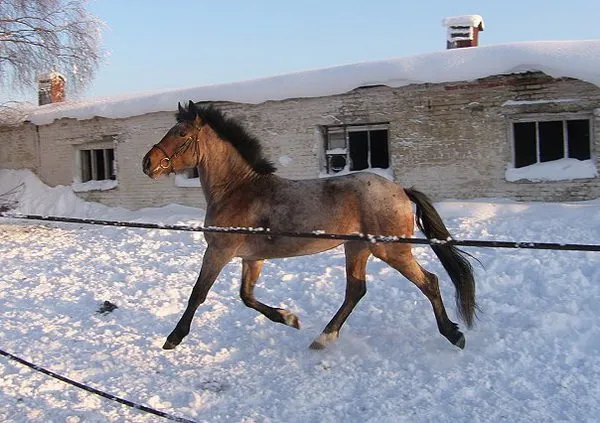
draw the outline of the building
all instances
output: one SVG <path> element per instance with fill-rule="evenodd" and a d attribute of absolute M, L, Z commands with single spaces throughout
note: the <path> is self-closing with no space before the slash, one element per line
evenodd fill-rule
<path fill-rule="evenodd" d="M 213 102 L 239 121 L 262 142 L 266 154 L 277 165 L 279 175 L 291 178 L 327 177 L 360 170 L 376 171 L 404 185 L 418 187 L 436 200 L 499 197 L 515 199 L 558 201 L 600 198 L 597 154 L 600 149 L 600 41 L 522 43 L 470 48 L 458 48 L 422 55 L 338 67 L 229 84 L 86 102 L 60 102 L 33 108 L 15 124 L 0 126 L 0 168 L 30 168 L 48 185 L 69 185 L 85 199 L 134 209 L 171 203 L 202 206 L 203 200 L 198 180 L 193 173 L 153 181 L 141 172 L 141 158 L 175 122 L 173 117 L 179 101 Z M 484 24 L 475 22 L 480 31 Z"/>

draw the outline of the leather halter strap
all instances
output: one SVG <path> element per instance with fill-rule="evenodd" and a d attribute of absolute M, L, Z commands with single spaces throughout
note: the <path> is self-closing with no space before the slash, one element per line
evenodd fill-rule
<path fill-rule="evenodd" d="M 153 147 L 159 149 L 165 157 L 161 159 L 160 163 L 159 165 L 161 169 L 169 169 L 172 165 L 172 160 L 178 157 L 187 151 L 191 144 L 197 137 L 190 137 L 182 144 L 176 148 L 175 152 L 171 155 L 168 154 L 163 147 L 156 143 Z"/>

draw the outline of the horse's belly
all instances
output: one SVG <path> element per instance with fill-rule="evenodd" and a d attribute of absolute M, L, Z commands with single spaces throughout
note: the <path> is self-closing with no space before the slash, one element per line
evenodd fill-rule
<path fill-rule="evenodd" d="M 242 246 L 238 252 L 237 256 L 246 259 L 254 260 L 274 258 L 281 258 L 308 255 L 325 251 L 341 245 L 344 241 L 336 240 L 303 239 L 284 237 L 273 237 L 261 236 L 259 237 L 254 237 Z"/>

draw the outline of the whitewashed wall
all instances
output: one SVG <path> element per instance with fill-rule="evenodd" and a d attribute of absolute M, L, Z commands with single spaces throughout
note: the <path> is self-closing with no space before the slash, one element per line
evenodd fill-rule
<path fill-rule="evenodd" d="M 554 113 L 600 109 L 600 87 L 572 79 L 553 79 L 539 72 L 491 77 L 475 81 L 443 84 L 424 84 L 395 88 L 381 86 L 358 89 L 344 95 L 267 102 L 257 105 L 222 103 L 216 105 L 234 117 L 263 142 L 265 153 L 276 165 L 280 176 L 300 179 L 319 177 L 323 147 L 318 128 L 325 125 L 389 122 L 391 163 L 396 181 L 423 190 L 437 200 L 452 198 L 502 197 L 525 200 L 580 200 L 600 197 L 600 180 L 596 178 L 544 183 L 508 182 L 504 179 L 506 166 L 511 160 L 511 145 L 507 132 L 509 117 L 524 113 Z M 83 192 L 78 194 L 87 199 L 133 209 L 175 203 L 197 206 L 204 205 L 200 188 L 177 187 L 174 176 L 154 182 L 141 172 L 141 161 L 143 156 L 175 122 L 173 112 L 154 113 L 123 119 L 96 118 L 88 120 L 63 119 L 38 127 L 28 124 L 15 128 L 0 128 L 0 167 L 31 168 L 49 185 L 70 185 L 76 174 L 74 154 L 81 145 L 101 142 L 103 136 L 114 135 L 118 173 L 118 186 L 112 190 Z M 577 100 L 566 103 L 519 106 L 504 106 L 507 100 L 568 99 Z M 600 115 L 597 111 L 592 126 L 595 136 L 592 154 L 597 164 L 597 154 L 600 149 Z"/>

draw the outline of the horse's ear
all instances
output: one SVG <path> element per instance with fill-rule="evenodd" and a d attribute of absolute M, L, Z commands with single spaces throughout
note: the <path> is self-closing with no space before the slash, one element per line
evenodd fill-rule
<path fill-rule="evenodd" d="M 193 113 L 193 116 L 197 116 L 198 115 L 197 110 L 195 103 L 191 100 L 189 100 L 188 109 L 189 111 Z"/>
<path fill-rule="evenodd" d="M 190 100 L 188 104 L 188 109 L 190 112 L 194 119 L 195 124 L 198 128 L 204 125 L 204 123 L 201 117 L 198 109 L 196 105 L 193 101 Z"/>
<path fill-rule="evenodd" d="M 182 107 L 179 101 L 178 103 L 178 109 L 179 113 L 185 113 L 185 111 Z"/>

